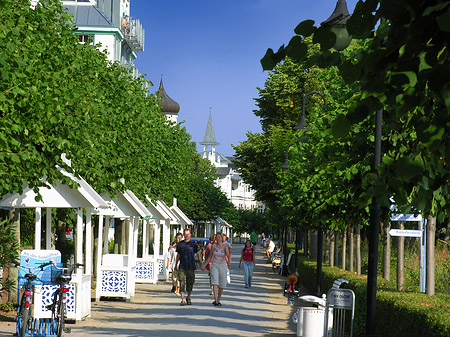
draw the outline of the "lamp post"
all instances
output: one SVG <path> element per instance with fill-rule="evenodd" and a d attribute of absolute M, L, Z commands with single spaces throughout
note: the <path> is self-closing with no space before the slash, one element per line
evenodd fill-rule
<path fill-rule="evenodd" d="M 378 249 L 380 214 L 380 207 L 376 197 L 373 197 L 370 207 L 370 221 L 369 244 L 368 270 L 367 287 L 366 327 L 366 336 L 369 337 L 375 336 L 376 302 L 377 280 Z M 345 0 L 338 0 L 335 10 L 329 18 L 322 23 L 324 26 L 328 24 L 332 26 L 331 30 L 336 34 L 336 44 L 332 47 L 337 50 L 343 50 L 351 43 L 351 37 L 346 30 L 345 25 L 347 21 L 350 17 Z M 381 163 L 381 146 L 382 124 L 382 108 L 376 112 L 375 123 L 375 134 L 374 140 L 375 144 L 373 168 L 373 172 L 377 175 L 376 167 Z"/>
<path fill-rule="evenodd" d="M 331 30 L 336 36 L 336 40 L 335 44 L 333 48 L 338 51 L 343 50 L 351 43 L 352 38 L 349 34 L 346 28 L 346 23 L 350 16 L 348 10 L 347 5 L 345 0 L 338 0 L 335 9 L 331 15 L 327 20 L 323 21 L 321 25 L 331 25 Z"/>
<path fill-rule="evenodd" d="M 321 224 L 318 229 L 317 256 L 317 293 L 320 297 L 321 287 L 322 274 L 323 252 L 323 227 Z M 321 96 L 326 107 L 327 102 L 322 93 L 317 91 L 311 91 L 306 94 L 303 98 L 302 105 L 302 113 L 298 124 L 292 129 L 297 130 L 311 130 L 310 128 L 306 128 L 306 113 L 305 109 L 307 96 L 308 97 L 313 94 L 317 94 Z M 289 171 L 289 148 L 297 142 L 289 143 L 286 149 L 286 155 L 284 163 L 281 166 L 283 172 Z M 295 273 L 298 273 L 298 236 L 299 232 L 297 227 L 296 230 L 295 255 Z"/>

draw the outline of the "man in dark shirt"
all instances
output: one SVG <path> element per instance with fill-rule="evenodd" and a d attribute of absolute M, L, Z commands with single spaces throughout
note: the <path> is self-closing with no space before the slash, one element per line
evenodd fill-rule
<path fill-rule="evenodd" d="M 178 277 L 180 284 L 181 301 L 180 305 L 191 305 L 191 294 L 195 280 L 195 262 L 194 255 L 197 253 L 198 261 L 202 261 L 200 252 L 196 243 L 191 241 L 191 234 L 190 229 L 186 228 L 184 231 L 184 240 L 178 243 L 176 248 L 177 254 L 175 266 L 175 271 L 178 267 Z M 184 295 L 187 290 L 187 296 L 185 301 Z"/>

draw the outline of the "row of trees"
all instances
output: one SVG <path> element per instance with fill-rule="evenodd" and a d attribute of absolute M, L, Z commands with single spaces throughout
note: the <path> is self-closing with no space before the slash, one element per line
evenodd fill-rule
<path fill-rule="evenodd" d="M 436 218 L 441 225 L 449 216 L 449 204 L 447 200 L 449 185 L 450 139 L 447 130 L 450 125 L 449 66 L 450 3 L 438 1 L 386 1 L 358 1 L 352 17 L 347 21 L 347 29 L 354 39 L 350 47 L 340 53 L 332 50 L 336 37 L 325 24 L 317 28 L 311 20 L 304 21 L 295 28 L 295 35 L 287 46 L 281 46 L 276 53 L 269 49 L 261 62 L 264 69 L 270 71 L 264 88 L 260 89 L 255 114 L 261 118 L 263 132 L 259 134 L 248 134 L 246 141 L 235 147 L 242 175 L 258 192 L 258 198 L 264 200 L 281 221 L 312 229 L 321 224 L 327 228 L 341 230 L 351 223 L 360 226 L 368 225 L 369 207 L 375 197 L 382 206 L 382 221 L 388 222 L 390 198 L 394 199 L 401 213 L 422 213 L 429 221 L 429 243 L 433 252 Z M 383 109 L 382 162 L 374 171 L 373 166 L 375 112 Z M 302 112 L 302 98 L 310 91 L 321 91 L 328 102 L 325 108 L 320 95 L 309 96 L 306 106 L 307 127 L 312 130 L 292 131 Z M 290 173 L 281 173 L 280 167 L 285 158 L 286 147 L 293 142 L 288 151 Z M 431 283 L 429 294 L 435 293 Z"/>
<path fill-rule="evenodd" d="M 58 172 L 57 166 L 82 177 L 98 192 L 108 192 L 113 195 L 118 191 L 131 190 L 144 201 L 147 194 L 154 199 L 162 199 L 171 204 L 173 197 L 177 197 L 180 206 L 192 220 L 208 220 L 231 211 L 232 205 L 214 184 L 215 170 L 208 161 L 200 158 L 195 146 L 185 128 L 180 124 L 169 123 L 160 112 L 160 106 L 155 95 L 148 95 L 146 81 L 143 77 L 134 78 L 130 71 L 117 63 L 108 62 L 106 56 L 95 46 L 79 43 L 72 17 L 65 12 L 59 0 L 41 1 L 35 8 L 31 8 L 29 0 L 4 0 L 0 7 L 0 195 L 21 191 L 24 185 L 36 188 L 58 181 L 73 186 L 73 182 Z M 2 248 L 6 248 L 10 238 L 11 227 L 2 221 L 0 227 L 5 230 L 0 240 Z M 5 267 L 11 260 L 12 250 L 0 251 L 1 266 Z M 70 167 L 62 159 L 62 153 L 72 162 Z M 8 218 L 8 212 L 2 212 L 1 217 Z"/>

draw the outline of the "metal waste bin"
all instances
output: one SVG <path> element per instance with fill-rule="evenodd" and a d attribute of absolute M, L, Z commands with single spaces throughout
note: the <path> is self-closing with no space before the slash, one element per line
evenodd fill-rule
<path fill-rule="evenodd" d="M 306 295 L 300 297 L 303 301 L 315 304 L 318 307 L 300 307 L 297 311 L 293 318 L 295 324 L 297 322 L 297 337 L 323 337 L 323 330 L 325 318 L 326 297 L 321 298 L 316 296 L 310 295 Z"/>
<path fill-rule="evenodd" d="M 325 309 L 321 308 L 307 307 L 303 309 L 303 320 L 302 337 L 323 337 L 323 329 L 325 317 Z"/>

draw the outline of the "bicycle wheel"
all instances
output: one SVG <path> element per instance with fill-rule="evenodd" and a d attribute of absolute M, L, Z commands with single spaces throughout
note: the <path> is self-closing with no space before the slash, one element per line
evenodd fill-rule
<path fill-rule="evenodd" d="M 65 319 L 64 314 L 64 304 L 61 292 L 57 303 L 56 311 L 55 312 L 57 316 L 57 337 L 59 337 L 63 336 L 65 322 L 64 319 Z"/>
<path fill-rule="evenodd" d="M 30 318 L 30 308 L 23 308 L 21 320 L 21 322 L 20 337 L 24 337 L 27 336 L 28 330 L 29 332 Z"/>

